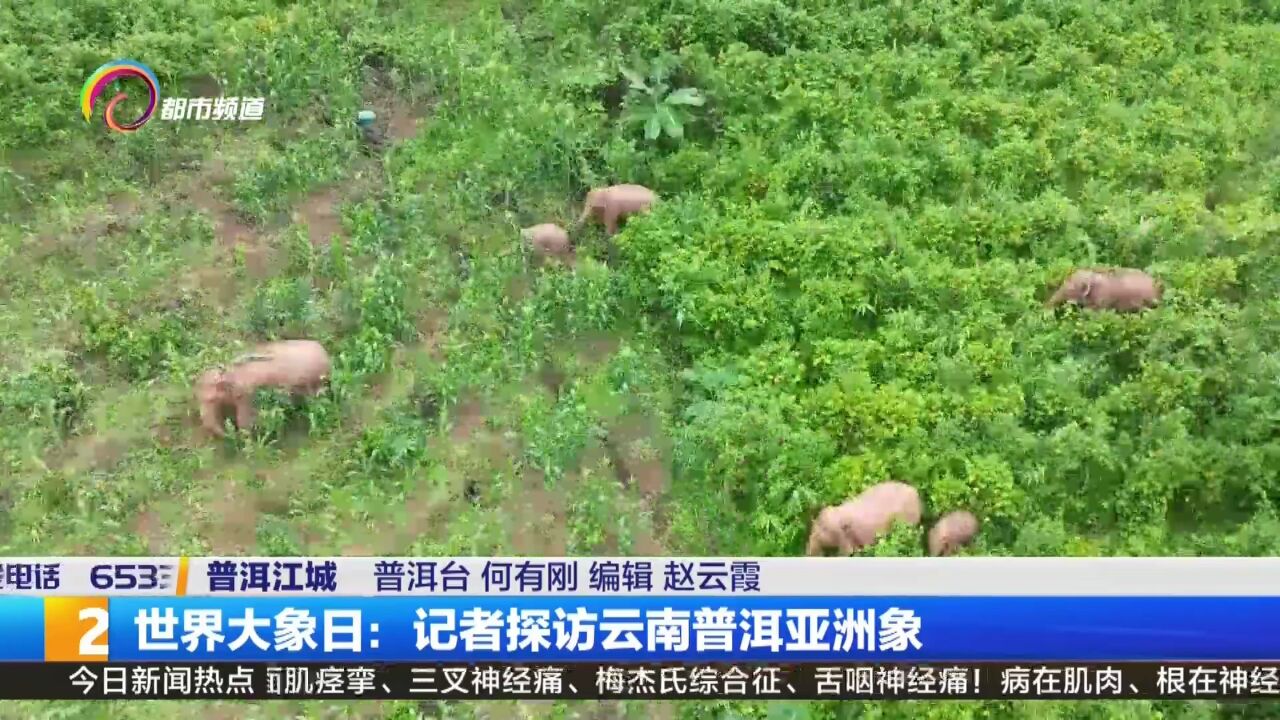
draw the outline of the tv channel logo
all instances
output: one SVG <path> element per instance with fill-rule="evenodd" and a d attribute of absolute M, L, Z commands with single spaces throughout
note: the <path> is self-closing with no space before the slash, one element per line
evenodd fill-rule
<path fill-rule="evenodd" d="M 161 121 L 205 120 L 226 121 L 260 121 L 264 113 L 265 99 L 261 97 L 167 97 L 161 100 L 159 84 L 155 74 L 148 66 L 130 59 L 117 59 L 104 64 L 92 73 L 83 87 L 80 101 L 81 111 L 86 121 L 90 121 L 98 101 L 115 83 L 127 80 L 139 82 L 147 93 L 147 102 L 140 115 L 130 122 L 120 122 L 115 116 L 116 107 L 130 96 L 125 92 L 117 92 L 105 105 L 103 116 L 106 126 L 113 131 L 124 133 L 136 132 L 153 118 L 159 106 Z"/>

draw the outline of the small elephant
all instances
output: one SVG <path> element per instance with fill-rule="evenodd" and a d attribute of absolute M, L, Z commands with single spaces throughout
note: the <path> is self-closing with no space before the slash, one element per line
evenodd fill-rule
<path fill-rule="evenodd" d="M 521 229 L 521 237 L 527 241 L 535 252 L 542 256 L 564 259 L 569 257 L 573 250 L 573 245 L 566 231 L 558 225 L 550 223 L 544 223 Z"/>
<path fill-rule="evenodd" d="M 922 507 L 918 491 L 910 485 L 899 482 L 889 481 L 872 486 L 851 500 L 840 505 L 822 508 L 813 524 L 806 551 L 809 556 L 821 555 L 825 549 L 836 548 L 843 557 L 871 545 L 898 520 L 914 526 L 920 524 Z"/>
<path fill-rule="evenodd" d="M 945 515 L 935 523 L 928 534 L 928 549 L 931 556 L 943 556 L 952 554 L 960 548 L 971 543 L 978 533 L 980 526 L 978 519 L 971 513 L 966 511 L 954 511 Z"/>
<path fill-rule="evenodd" d="M 1104 271 L 1083 269 L 1074 271 L 1047 302 L 1045 307 L 1052 308 L 1068 301 L 1090 309 L 1130 312 L 1156 306 L 1162 298 L 1163 290 L 1159 282 L 1143 271 L 1132 269 L 1123 269 Z"/>
<path fill-rule="evenodd" d="M 649 214 L 658 196 L 651 190 L 643 186 L 632 184 L 622 184 L 589 190 L 585 200 L 583 212 L 575 225 L 581 225 L 592 217 L 604 223 L 607 234 L 611 237 L 617 233 L 619 221 L 633 214 Z"/>
<path fill-rule="evenodd" d="M 250 354 L 236 359 L 230 367 L 220 367 L 204 371 L 195 383 L 195 394 L 203 427 L 220 438 L 226 434 L 222 426 L 224 406 L 233 405 L 236 410 L 236 424 L 242 430 L 252 427 L 256 419 L 255 392 L 261 387 L 276 387 L 296 395 L 316 395 L 324 389 L 331 371 L 330 357 L 321 344 L 310 340 L 287 340 L 260 345 Z"/>

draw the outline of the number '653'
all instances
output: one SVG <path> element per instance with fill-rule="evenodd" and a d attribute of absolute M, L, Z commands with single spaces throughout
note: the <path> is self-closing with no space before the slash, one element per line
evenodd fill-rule
<path fill-rule="evenodd" d="M 90 574 L 90 580 L 94 588 L 101 590 L 139 590 L 144 591 L 156 589 L 159 583 L 159 567 L 155 565 L 139 565 L 114 564 L 94 566 Z"/>

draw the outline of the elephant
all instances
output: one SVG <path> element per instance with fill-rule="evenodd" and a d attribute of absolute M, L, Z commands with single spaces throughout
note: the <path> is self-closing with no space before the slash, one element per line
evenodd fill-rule
<path fill-rule="evenodd" d="M 965 511 L 954 511 L 945 515 L 937 521 L 928 533 L 928 549 L 931 556 L 939 556 L 950 555 L 960 548 L 971 543 L 979 531 L 980 525 L 978 520 L 972 513 Z"/>
<path fill-rule="evenodd" d="M 842 504 L 822 508 L 813 524 L 806 551 L 809 556 L 821 555 L 825 549 L 836 548 L 843 557 L 871 545 L 898 520 L 916 526 L 921 521 L 922 507 L 918 491 L 906 483 L 890 481 L 870 487 L 854 498 Z"/>
<path fill-rule="evenodd" d="M 566 231 L 558 225 L 551 223 L 543 223 L 520 230 L 522 238 L 528 242 L 535 252 L 543 256 L 555 257 L 563 259 L 569 257 L 573 250 L 573 245 Z"/>
<path fill-rule="evenodd" d="M 1084 269 L 1076 270 L 1060 287 L 1046 303 L 1046 308 L 1052 308 L 1068 301 L 1087 308 L 1098 310 L 1113 310 L 1121 312 L 1137 311 L 1158 305 L 1163 295 L 1163 289 L 1159 282 L 1142 270 L 1124 269 L 1103 271 Z"/>
<path fill-rule="evenodd" d="M 653 191 L 643 186 L 632 184 L 622 184 L 592 189 L 587 193 L 582 214 L 574 226 L 580 226 L 592 217 L 604 223 L 607 234 L 612 237 L 618 230 L 618 222 L 633 214 L 648 214 L 658 198 Z"/>
<path fill-rule="evenodd" d="M 236 359 L 229 367 L 221 366 L 206 371 L 200 375 L 195 384 L 195 394 L 202 426 L 217 437 L 226 436 L 222 426 L 224 406 L 234 405 L 236 412 L 236 424 L 242 431 L 252 427 L 256 419 L 255 392 L 261 387 L 278 387 L 294 395 L 317 395 L 326 387 L 331 370 L 330 357 L 321 344 L 311 340 L 286 340 L 259 345 L 251 354 Z"/>

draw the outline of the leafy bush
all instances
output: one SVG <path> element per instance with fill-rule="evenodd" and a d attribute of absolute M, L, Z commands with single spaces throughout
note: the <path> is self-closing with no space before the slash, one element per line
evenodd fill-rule
<path fill-rule="evenodd" d="M 678 140 L 684 137 L 686 124 L 691 120 L 690 107 L 700 107 L 705 103 L 705 99 L 696 88 L 686 87 L 672 89 L 667 81 L 678 59 L 668 53 L 651 62 L 647 72 L 625 67 L 621 70 L 628 83 L 628 94 L 623 119 L 626 124 L 643 126 L 645 140 L 654 141 L 664 134 L 671 139 Z"/>
<path fill-rule="evenodd" d="M 344 165 L 354 151 L 354 142 L 338 129 L 326 128 L 319 134 L 289 144 L 281 151 L 261 153 L 252 166 L 237 176 L 233 189 L 233 195 L 237 210 L 261 224 L 286 208 L 284 203 L 301 193 L 341 179 Z"/>
<path fill-rule="evenodd" d="M 313 299 L 313 292 L 309 277 L 283 277 L 273 279 L 257 288 L 249 303 L 246 323 L 249 330 L 264 339 L 274 339 L 290 337 L 305 337 L 317 315 Z"/>
<path fill-rule="evenodd" d="M 79 307 L 83 332 L 81 341 L 86 352 L 100 356 L 116 371 L 128 379 L 135 381 L 149 380 L 173 369 L 181 357 L 194 355 L 201 348 L 200 329 L 207 321 L 206 308 L 194 297 L 182 296 L 167 307 L 124 312 L 104 302 L 91 286 L 81 291 Z"/>
<path fill-rule="evenodd" d="M 383 477 L 395 477 L 415 468 L 425 458 L 428 427 L 424 421 L 417 413 L 405 408 L 397 408 L 385 415 L 382 421 L 366 428 L 356 442 L 350 461 L 350 473 L 366 478 Z"/>
<path fill-rule="evenodd" d="M 65 435 L 74 430 L 86 411 L 90 396 L 90 390 L 67 357 L 65 355 L 41 360 L 27 370 L 0 378 L 0 411 L 16 422 L 28 423 L 33 427 L 41 427 Z"/>

